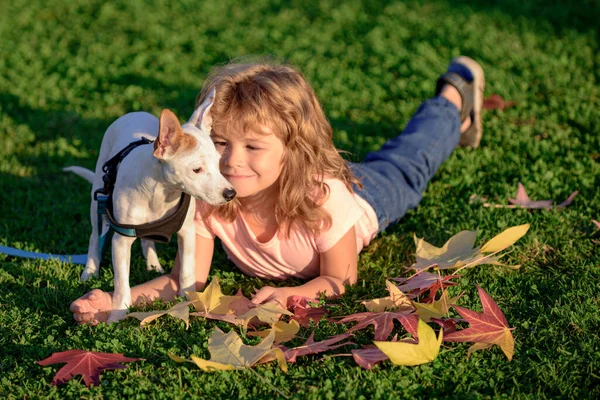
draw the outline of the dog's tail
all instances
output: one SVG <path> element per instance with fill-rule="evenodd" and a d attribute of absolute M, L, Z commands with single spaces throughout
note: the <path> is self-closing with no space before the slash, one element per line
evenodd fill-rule
<path fill-rule="evenodd" d="M 88 169 L 82 167 L 76 166 L 69 166 L 71 167 L 67 167 L 63 168 L 63 171 L 70 172 L 72 172 L 87 180 L 88 182 L 93 183 L 94 178 L 95 174 L 94 172 Z"/>

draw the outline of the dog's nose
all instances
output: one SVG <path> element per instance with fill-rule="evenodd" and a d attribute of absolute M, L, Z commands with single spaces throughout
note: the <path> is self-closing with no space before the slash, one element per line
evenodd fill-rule
<path fill-rule="evenodd" d="M 223 197 L 228 201 L 232 200 L 236 195 L 237 194 L 235 190 L 233 189 L 225 189 L 223 192 Z"/>

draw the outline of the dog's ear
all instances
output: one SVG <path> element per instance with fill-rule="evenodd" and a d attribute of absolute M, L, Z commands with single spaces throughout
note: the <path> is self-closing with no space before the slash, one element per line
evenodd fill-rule
<path fill-rule="evenodd" d="M 209 94 L 200 106 L 195 110 L 193 114 L 190 118 L 188 122 L 194 125 L 199 129 L 208 135 L 210 133 L 212 126 L 212 117 L 210 113 L 210 110 L 214 102 L 216 94 L 216 90 L 214 87 Z"/>
<path fill-rule="evenodd" d="M 181 146 L 184 139 L 184 135 L 180 124 L 174 113 L 167 109 L 163 109 L 160 116 L 159 125 L 159 131 L 157 139 L 154 142 L 154 151 L 153 153 L 156 158 L 165 160 L 176 153 Z"/>

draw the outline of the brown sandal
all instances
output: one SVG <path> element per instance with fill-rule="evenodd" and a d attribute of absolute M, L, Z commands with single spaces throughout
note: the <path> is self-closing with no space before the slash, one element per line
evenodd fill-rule
<path fill-rule="evenodd" d="M 482 126 L 481 115 L 485 85 L 485 79 L 483 70 L 477 62 L 466 56 L 460 56 L 453 59 L 448 68 L 447 72 L 442 75 L 437 81 L 435 94 L 438 95 L 445 84 L 449 84 L 456 88 L 460 94 L 462 99 L 462 107 L 460 111 L 460 119 L 462 123 L 470 116 L 472 123 L 467 130 L 461 134 L 460 145 L 464 147 L 469 146 L 476 149 L 479 146 L 482 135 Z"/>

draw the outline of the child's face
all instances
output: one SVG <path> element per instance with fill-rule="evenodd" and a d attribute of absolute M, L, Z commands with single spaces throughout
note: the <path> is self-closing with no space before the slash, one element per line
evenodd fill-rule
<path fill-rule="evenodd" d="M 244 134 L 219 134 L 218 130 L 210 135 L 217 150 L 221 154 L 220 165 L 220 171 L 233 186 L 237 193 L 237 198 L 244 199 L 261 193 L 272 186 L 277 181 L 282 169 L 282 159 L 284 152 L 284 146 L 280 139 L 267 127 L 262 127 L 262 133 L 255 130 L 249 130 Z"/>

